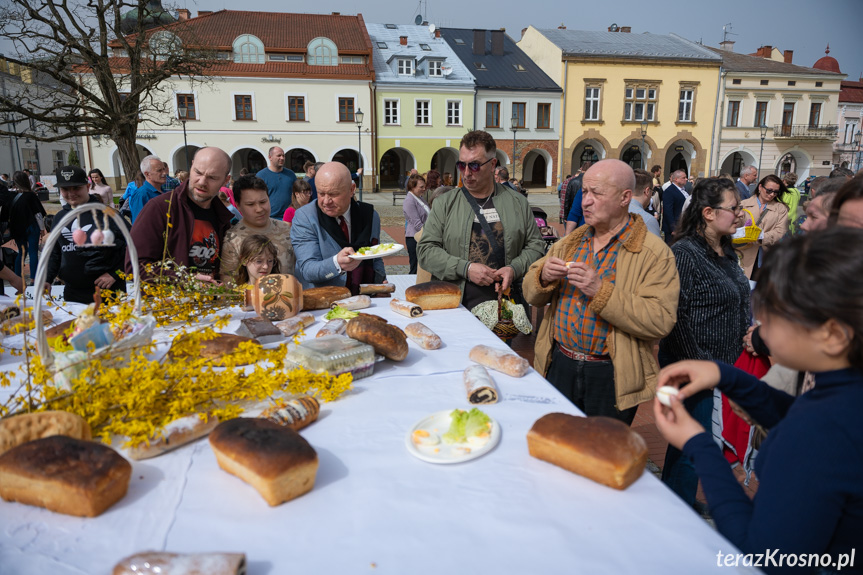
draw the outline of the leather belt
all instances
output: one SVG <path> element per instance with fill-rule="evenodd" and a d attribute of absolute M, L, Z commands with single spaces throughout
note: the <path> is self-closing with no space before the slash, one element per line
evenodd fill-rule
<path fill-rule="evenodd" d="M 563 345 L 557 342 L 555 342 L 562 354 L 573 360 L 591 362 L 610 361 L 611 359 L 610 355 L 606 354 L 602 355 L 591 355 L 580 353 L 570 349 Z"/>

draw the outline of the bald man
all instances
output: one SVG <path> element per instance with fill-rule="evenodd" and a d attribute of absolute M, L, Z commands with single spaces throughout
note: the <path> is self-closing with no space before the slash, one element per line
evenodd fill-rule
<path fill-rule="evenodd" d="M 661 239 L 649 232 L 643 220 L 628 213 L 635 176 L 630 166 L 618 160 L 608 159 L 596 163 L 584 174 L 582 207 L 586 224 L 554 244 L 548 254 L 530 267 L 523 281 L 524 296 L 530 304 L 540 307 L 550 303 L 550 311 L 545 314 L 536 338 L 534 367 L 586 414 L 612 417 L 631 425 L 639 403 L 651 400 L 655 393 L 658 369 L 653 352 L 653 342 L 669 334 L 676 322 L 679 281 L 673 254 Z"/>
<path fill-rule="evenodd" d="M 220 201 L 213 201 L 230 177 L 231 159 L 222 149 L 212 147 L 198 149 L 194 157 L 188 179 L 170 193 L 166 193 L 148 202 L 139 213 L 131 230 L 131 235 L 138 254 L 139 262 L 142 270 L 146 264 L 162 262 L 164 252 L 178 264 L 186 266 L 193 270 L 199 280 L 209 283 L 219 283 L 219 259 L 223 240 L 233 215 Z M 132 272 L 131 263 L 127 253 L 126 260 L 126 272 Z M 169 212 L 171 227 L 167 226 Z"/>
<path fill-rule="evenodd" d="M 355 296 L 361 283 L 383 283 L 387 277 L 382 259 L 356 260 L 350 257 L 363 247 L 377 245 L 380 241 L 380 218 L 371 204 L 355 201 L 354 196 L 355 184 L 347 167 L 337 162 L 328 162 L 316 171 L 315 178 L 318 195 L 317 200 L 306 205 L 296 211 L 291 227 L 291 238 L 296 258 L 295 275 L 305 288 L 325 286 L 347 286 Z"/>

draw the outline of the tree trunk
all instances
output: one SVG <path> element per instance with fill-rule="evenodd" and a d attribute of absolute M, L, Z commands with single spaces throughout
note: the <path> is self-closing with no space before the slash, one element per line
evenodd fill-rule
<path fill-rule="evenodd" d="M 126 177 L 126 185 L 134 179 L 138 170 L 140 169 L 140 160 L 135 141 L 136 130 L 124 127 L 112 134 L 113 139 L 118 148 L 120 162 Z"/>

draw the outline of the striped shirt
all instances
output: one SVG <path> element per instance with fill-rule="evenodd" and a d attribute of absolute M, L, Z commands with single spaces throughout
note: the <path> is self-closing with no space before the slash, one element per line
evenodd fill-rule
<path fill-rule="evenodd" d="M 592 312 L 589 307 L 592 300 L 563 278 L 561 293 L 554 322 L 554 339 L 559 343 L 577 352 L 590 355 L 603 355 L 608 354 L 607 338 L 610 324 Z M 632 220 L 630 217 L 621 230 L 611 238 L 607 245 L 594 255 L 594 228 L 587 229 L 573 256 L 572 261 L 585 263 L 594 268 L 603 280 L 614 284 L 616 276 L 616 260 L 621 246 L 629 237 L 632 232 Z"/>

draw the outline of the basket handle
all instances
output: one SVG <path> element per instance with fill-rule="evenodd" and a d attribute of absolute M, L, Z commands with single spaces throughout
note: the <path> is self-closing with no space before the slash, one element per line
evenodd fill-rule
<path fill-rule="evenodd" d="M 43 246 L 43 253 L 50 254 L 67 223 L 77 218 L 78 214 L 90 211 L 101 211 L 113 220 L 126 240 L 128 251 L 134 274 L 133 284 L 134 314 L 139 316 L 141 307 L 141 284 L 137 251 L 129 231 L 124 221 L 115 208 L 99 203 L 87 203 L 73 209 L 61 219 L 59 223 L 55 223 L 51 232 L 46 239 Z M 43 286 L 47 277 L 48 258 L 40 258 L 34 285 L 35 294 L 33 312 L 35 319 L 37 350 L 46 366 L 53 362 L 53 356 L 50 351 L 44 331 L 41 311 L 43 296 Z"/>

